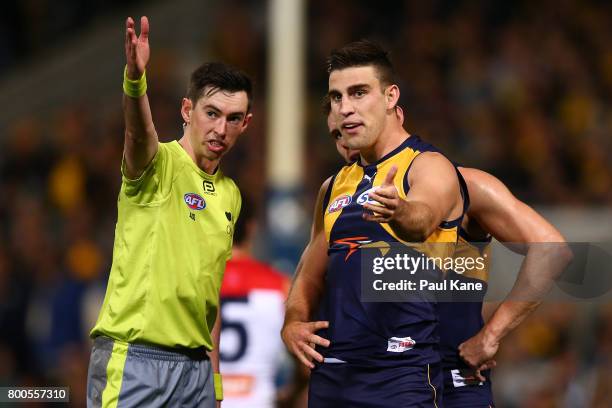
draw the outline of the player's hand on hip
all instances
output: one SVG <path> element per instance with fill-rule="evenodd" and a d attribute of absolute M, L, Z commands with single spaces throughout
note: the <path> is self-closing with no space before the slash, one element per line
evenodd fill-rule
<path fill-rule="evenodd" d="M 398 218 L 401 214 L 405 202 L 400 197 L 394 183 L 394 179 L 398 168 L 394 165 L 387 174 L 382 185 L 369 193 L 369 198 L 376 201 L 378 204 L 367 202 L 363 206 L 368 211 L 363 214 L 364 220 L 381 223 L 388 223 Z"/>
<path fill-rule="evenodd" d="M 488 370 L 494 368 L 497 364 L 495 360 L 489 360 L 478 367 L 475 372 L 475 376 L 476 376 L 478 380 L 483 382 L 486 381 L 486 377 L 482 374 L 483 371 Z"/>
<path fill-rule="evenodd" d="M 150 52 L 148 39 L 149 33 L 149 24 L 147 16 L 143 16 L 140 20 L 140 35 L 136 35 L 136 29 L 134 20 L 130 17 L 127 18 L 126 23 L 125 46 L 128 78 L 134 80 L 139 79 L 143 74 L 150 57 Z"/>
<path fill-rule="evenodd" d="M 496 363 L 493 358 L 497 352 L 500 343 L 488 337 L 485 332 L 481 330 L 481 331 L 471 338 L 459 345 L 459 355 L 469 366 L 477 370 L 475 375 L 483 382 L 484 378 L 479 372 L 495 367 Z"/>
<path fill-rule="evenodd" d="M 324 347 L 329 347 L 330 341 L 315 334 L 316 331 L 329 327 L 329 322 L 325 321 L 316 321 L 314 322 L 292 322 L 285 325 L 282 330 L 281 336 L 288 350 L 300 361 L 309 368 L 314 368 L 313 359 L 323 363 L 323 356 L 316 351 L 314 347 L 317 345 Z"/>

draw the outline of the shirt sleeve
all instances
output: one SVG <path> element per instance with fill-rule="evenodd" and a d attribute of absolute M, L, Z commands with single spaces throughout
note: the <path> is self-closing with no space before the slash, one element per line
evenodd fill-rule
<path fill-rule="evenodd" d="M 138 204 L 151 204 L 162 200 L 165 195 L 163 188 L 171 184 L 172 173 L 170 156 L 167 146 L 159 142 L 157 152 L 142 174 L 137 179 L 130 179 L 126 174 L 126 165 L 124 157 L 121 164 L 122 183 L 122 191 L 127 198 Z"/>

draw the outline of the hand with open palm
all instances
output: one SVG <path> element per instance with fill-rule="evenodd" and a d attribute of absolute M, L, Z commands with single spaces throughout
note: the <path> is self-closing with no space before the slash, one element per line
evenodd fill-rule
<path fill-rule="evenodd" d="M 147 16 L 142 16 L 140 22 L 140 36 L 136 36 L 135 21 L 129 16 L 126 21 L 126 26 L 125 47 L 127 67 L 127 75 L 129 79 L 136 80 L 140 78 L 144 72 L 150 56 L 150 51 L 148 39 L 149 33 L 149 24 Z"/>

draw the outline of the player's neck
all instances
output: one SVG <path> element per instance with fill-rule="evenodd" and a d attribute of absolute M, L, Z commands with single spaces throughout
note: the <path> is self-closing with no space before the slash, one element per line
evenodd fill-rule
<path fill-rule="evenodd" d="M 360 152 L 363 160 L 365 160 L 364 164 L 368 165 L 378 161 L 394 150 L 404 142 L 410 135 L 400 124 L 393 120 L 391 120 L 385 125 L 373 146 L 368 150 Z"/>

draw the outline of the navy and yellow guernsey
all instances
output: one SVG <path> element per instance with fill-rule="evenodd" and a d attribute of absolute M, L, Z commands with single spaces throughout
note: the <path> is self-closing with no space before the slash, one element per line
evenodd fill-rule
<path fill-rule="evenodd" d="M 440 319 L 440 348 L 444 372 L 445 392 L 471 385 L 481 385 L 467 365 L 460 357 L 458 351 L 459 345 L 479 332 L 484 325 L 482 314 L 483 299 L 486 292 L 489 273 L 490 253 L 492 236 L 488 236 L 481 238 L 470 237 L 464 229 L 460 228 L 458 241 L 454 255 L 455 259 L 461 258 L 478 260 L 469 264 L 470 268 L 464 268 L 458 272 L 448 271 L 447 279 L 457 279 L 462 282 L 478 282 L 482 283 L 483 290 L 478 292 L 470 292 L 455 294 L 455 298 L 439 303 Z M 488 379 L 488 371 L 483 373 Z M 487 385 L 487 389 L 491 388 Z"/>
<path fill-rule="evenodd" d="M 404 200 L 410 188 L 407 181 L 407 174 L 414 159 L 423 152 L 438 152 L 436 148 L 412 135 L 395 149 L 375 163 L 365 166 L 357 162 L 344 167 L 332 178 L 323 202 L 324 227 L 328 244 L 329 261 L 326 279 L 326 288 L 319 313 L 319 318 L 329 321 L 329 327 L 320 334 L 331 341 L 330 347 L 317 349 L 326 359 L 335 359 L 357 365 L 370 366 L 421 366 L 440 362 L 438 325 L 439 317 L 436 302 L 361 302 L 361 267 L 363 248 L 375 247 L 382 242 L 400 245 L 404 252 L 421 251 L 419 244 L 403 243 L 388 224 L 367 221 L 363 219 L 364 205 L 371 189 L 381 185 L 393 165 L 397 166 L 398 170 L 394 180 L 399 196 Z M 455 220 L 442 222 L 427 239 L 425 243 L 456 243 L 463 214 Z M 441 245 L 436 247 L 439 253 L 430 255 L 445 257 L 453 254 L 455 245 Z"/>

